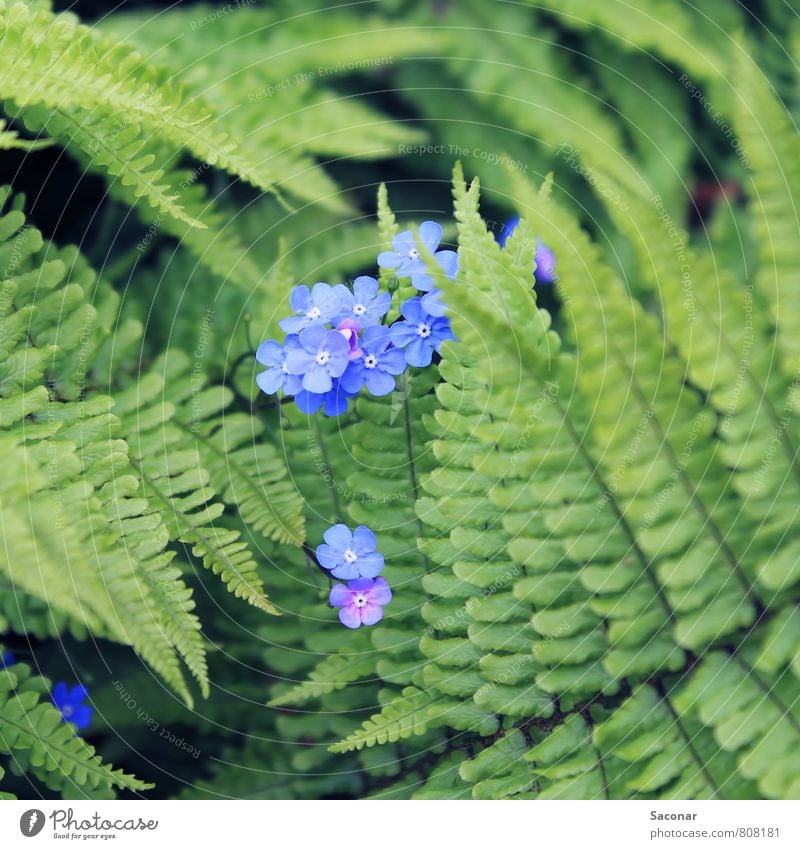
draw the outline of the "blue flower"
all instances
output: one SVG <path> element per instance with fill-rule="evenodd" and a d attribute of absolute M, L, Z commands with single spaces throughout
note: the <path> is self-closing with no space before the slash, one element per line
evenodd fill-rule
<path fill-rule="evenodd" d="M 393 250 L 381 252 L 377 260 L 380 267 L 394 269 L 396 277 L 410 277 L 413 286 L 420 291 L 430 291 L 435 285 L 416 246 L 413 233 L 409 230 L 399 233 L 392 241 Z M 434 257 L 445 276 L 452 278 L 457 273 L 458 257 L 456 252 L 447 250 L 436 252 L 442 236 L 442 227 L 433 221 L 426 221 L 419 227 L 419 240 Z"/>
<path fill-rule="evenodd" d="M 331 287 L 328 283 L 319 282 L 314 285 L 311 291 L 304 284 L 294 287 L 290 299 L 290 304 L 296 315 L 282 320 L 279 325 L 286 333 L 297 333 L 309 326 L 324 325 L 331 321 L 342 309 L 341 299 L 343 287 Z"/>
<path fill-rule="evenodd" d="M 15 664 L 15 659 L 11 651 L 4 651 L 0 657 L 0 669 L 7 668 Z"/>
<path fill-rule="evenodd" d="M 554 252 L 537 237 L 537 245 L 534 258 L 535 262 L 534 278 L 536 283 L 543 285 L 551 285 L 558 279 L 555 270 L 557 260 Z M 497 240 L 501 247 L 505 246 L 506 242 L 518 225 L 520 220 L 519 216 L 515 216 L 503 225 Z"/>
<path fill-rule="evenodd" d="M 520 220 L 520 216 L 514 216 L 502 225 L 500 232 L 497 238 L 498 243 L 501 247 L 505 247 L 505 244 L 519 224 Z"/>
<path fill-rule="evenodd" d="M 384 556 L 376 551 L 377 541 L 374 533 L 365 526 L 358 526 L 352 533 L 345 524 L 336 524 L 327 530 L 323 535 L 325 542 L 317 547 L 316 556 L 321 566 L 337 578 L 348 580 L 359 578 L 375 578 L 384 567 Z"/>
<path fill-rule="evenodd" d="M 259 373 L 256 378 L 257 385 L 267 394 L 274 394 L 281 390 L 288 395 L 296 395 L 302 388 L 302 381 L 300 377 L 289 373 L 286 364 L 287 355 L 289 351 L 300 347 L 298 335 L 292 334 L 287 337 L 283 345 L 273 340 L 267 340 L 260 345 L 256 353 L 256 358 L 259 363 L 268 367 L 266 371 Z"/>
<path fill-rule="evenodd" d="M 302 376 L 302 388 L 312 393 L 325 393 L 332 389 L 334 378 L 340 377 L 348 364 L 350 347 L 344 335 L 337 330 L 330 330 L 320 325 L 314 325 L 301 331 L 298 338 L 299 345 L 287 352 L 286 365 L 289 374 Z"/>
<path fill-rule="evenodd" d="M 391 327 L 393 343 L 397 346 L 405 349 L 406 362 L 410 365 L 420 367 L 428 366 L 431 362 L 433 352 L 438 350 L 444 341 L 457 339 L 451 329 L 449 320 L 444 317 L 435 317 L 425 312 L 420 298 L 416 297 L 405 302 L 402 307 L 402 315 L 406 320 L 397 322 Z"/>
<path fill-rule="evenodd" d="M 341 385 L 341 380 L 338 378 L 333 380 L 333 387 L 327 393 L 315 393 L 302 390 L 295 396 L 295 403 L 302 412 L 308 415 L 313 415 L 322 407 L 325 415 L 329 417 L 336 417 L 346 412 L 348 408 L 348 399 L 354 397 L 355 393 L 346 392 Z"/>
<path fill-rule="evenodd" d="M 356 393 L 365 385 L 368 391 L 375 396 L 387 395 L 395 389 L 395 376 L 401 374 L 406 368 L 405 356 L 402 350 L 392 346 L 392 335 L 389 327 L 367 327 L 363 332 L 361 340 L 362 357 L 351 362 L 340 379 L 342 387 L 349 392 Z"/>
<path fill-rule="evenodd" d="M 63 681 L 54 686 L 51 697 L 52 703 L 60 712 L 64 721 L 74 724 L 78 730 L 84 730 L 90 725 L 94 708 L 84 703 L 88 697 L 88 692 L 83 685 L 78 684 L 70 688 Z"/>
<path fill-rule="evenodd" d="M 389 310 L 391 306 L 391 295 L 387 292 L 379 292 L 379 282 L 374 278 L 367 276 L 361 276 L 355 279 L 352 292 L 346 287 L 342 285 L 336 287 L 340 294 L 339 302 L 343 310 L 332 320 L 335 325 L 347 319 L 355 320 L 362 328 L 373 325 L 378 324 L 380 320 Z"/>

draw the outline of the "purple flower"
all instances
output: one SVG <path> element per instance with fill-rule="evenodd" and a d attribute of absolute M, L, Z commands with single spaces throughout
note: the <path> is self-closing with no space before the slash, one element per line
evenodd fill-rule
<path fill-rule="evenodd" d="M 333 322 L 337 324 L 344 320 L 349 319 L 357 321 L 361 328 L 377 324 L 388 311 L 391 305 L 391 295 L 387 292 L 379 292 L 379 282 L 374 278 L 367 276 L 361 276 L 355 279 L 352 292 L 346 287 L 342 285 L 336 287 L 340 294 L 340 303 L 343 309 Z"/>
<path fill-rule="evenodd" d="M 70 688 L 63 681 L 54 686 L 51 696 L 52 703 L 60 712 L 64 721 L 74 724 L 78 730 L 84 730 L 90 725 L 94 708 L 84 703 L 88 697 L 88 693 L 84 685 L 78 684 Z"/>
<path fill-rule="evenodd" d="M 384 556 L 376 551 L 377 541 L 374 533 L 365 526 L 358 526 L 352 533 L 345 524 L 336 524 L 327 530 L 323 535 L 325 542 L 317 547 L 316 556 L 321 566 L 332 573 L 334 577 L 346 580 L 361 578 L 373 578 L 381 572 L 384 564 Z"/>
<path fill-rule="evenodd" d="M 557 279 L 555 268 L 557 260 L 554 252 L 539 239 L 537 237 L 537 247 L 535 253 L 535 259 L 536 267 L 534 273 L 535 281 L 541 285 L 549 285 L 554 283 Z"/>
<path fill-rule="evenodd" d="M 333 379 L 332 389 L 325 393 L 313 393 L 302 389 L 295 397 L 295 403 L 300 410 L 307 415 L 313 415 L 322 407 L 325 415 L 329 417 L 336 417 L 346 412 L 348 408 L 348 399 L 358 393 L 347 393 L 341 385 L 341 378 Z"/>
<path fill-rule="evenodd" d="M 356 629 L 363 625 L 374 625 L 383 618 L 383 606 L 387 605 L 392 599 L 391 589 L 384 578 L 379 577 L 374 580 L 367 578 L 359 578 L 348 582 L 346 586 L 342 584 L 335 584 L 330 592 L 329 600 L 331 605 L 339 608 L 339 619 L 347 628 Z"/>
<path fill-rule="evenodd" d="M 302 375 L 302 388 L 312 393 L 325 393 L 332 389 L 334 378 L 340 377 L 348 363 L 349 343 L 345 336 L 337 330 L 330 330 L 320 325 L 314 325 L 301 331 L 298 338 L 299 345 L 288 352 L 286 358 L 286 366 L 290 375 Z"/>
<path fill-rule="evenodd" d="M 555 269 L 557 260 L 554 252 L 537 237 L 537 245 L 534 258 L 535 262 L 534 278 L 536 283 L 543 285 L 553 284 L 557 279 Z M 515 216 L 503 225 L 497 239 L 501 247 L 505 246 L 506 242 L 518 225 L 520 220 L 519 216 Z"/>
<path fill-rule="evenodd" d="M 338 325 L 336 329 L 344 336 L 348 343 L 348 359 L 351 361 L 357 359 L 362 356 L 362 351 L 359 345 L 358 333 L 360 332 L 361 328 L 358 322 L 354 319 L 344 319 Z"/>
<path fill-rule="evenodd" d="M 457 339 L 451 329 L 449 320 L 444 317 L 435 317 L 425 312 L 420 298 L 416 297 L 405 302 L 402 307 L 402 315 L 406 320 L 397 322 L 391 327 L 393 343 L 398 347 L 404 348 L 406 361 L 410 365 L 420 367 L 428 366 L 431 362 L 433 352 L 438 350 L 444 341 Z"/>
<path fill-rule="evenodd" d="M 4 651 L 0 657 L 0 669 L 7 668 L 15 664 L 15 659 L 11 651 Z"/>
<path fill-rule="evenodd" d="M 395 376 L 401 374 L 406 368 L 405 356 L 402 350 L 392 346 L 392 336 L 389 328 L 381 326 L 367 327 L 363 333 L 361 343 L 362 357 L 350 363 L 340 380 L 343 387 L 349 392 L 356 393 L 366 384 L 367 390 L 376 397 L 391 393 L 395 387 Z"/>
<path fill-rule="evenodd" d="M 434 282 L 416 246 L 413 233 L 409 230 L 399 233 L 392 241 L 393 251 L 383 251 L 378 257 L 378 265 L 384 268 L 394 269 L 397 277 L 410 277 L 413 286 L 420 291 L 428 291 L 434 287 Z M 434 257 L 445 276 L 452 278 L 457 273 L 458 257 L 456 252 L 447 250 L 436 252 L 442 236 L 442 227 L 433 221 L 426 221 L 419 227 L 419 240 Z"/>
<path fill-rule="evenodd" d="M 309 291 L 308 287 L 304 285 L 295 286 L 290 297 L 290 304 L 296 315 L 280 321 L 279 325 L 286 333 L 297 333 L 309 326 L 324 325 L 331 321 L 342 309 L 340 287 L 331 287 L 328 283 L 319 282 Z"/>
<path fill-rule="evenodd" d="M 300 377 L 289 373 L 286 362 L 288 352 L 300 347 L 299 338 L 295 333 L 287 337 L 283 345 L 273 340 L 267 340 L 260 345 L 256 353 L 256 358 L 259 363 L 268 367 L 266 371 L 259 373 L 256 378 L 257 385 L 267 394 L 274 394 L 281 390 L 287 395 L 296 395 L 302 388 L 302 381 Z"/>

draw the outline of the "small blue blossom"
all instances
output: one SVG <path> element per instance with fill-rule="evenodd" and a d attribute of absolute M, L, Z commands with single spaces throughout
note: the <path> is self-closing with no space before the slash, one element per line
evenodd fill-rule
<path fill-rule="evenodd" d="M 7 668 L 15 664 L 15 660 L 14 656 L 11 651 L 4 651 L 0 657 L 0 669 Z"/>
<path fill-rule="evenodd" d="M 313 415 L 322 407 L 325 415 L 329 417 L 336 417 L 346 412 L 348 408 L 348 400 L 358 393 L 347 393 L 341 385 L 341 378 L 333 379 L 332 389 L 325 393 L 313 393 L 302 389 L 295 397 L 295 403 L 300 410 L 307 415 Z"/>
<path fill-rule="evenodd" d="M 519 224 L 520 220 L 520 216 L 514 216 L 503 224 L 497 237 L 497 241 L 501 247 L 505 247 L 507 241 Z"/>
<path fill-rule="evenodd" d="M 365 328 L 361 340 L 362 357 L 351 362 L 340 379 L 341 384 L 344 389 L 355 394 L 365 385 L 371 395 L 380 396 L 388 394 L 395 389 L 395 376 L 401 374 L 406 368 L 405 356 L 402 350 L 392 346 L 392 335 L 389 328 L 381 326 Z"/>
<path fill-rule="evenodd" d="M 387 581 L 382 576 L 375 579 L 361 578 L 349 581 L 347 585 L 335 584 L 328 595 L 331 606 L 339 608 L 339 620 L 347 627 L 351 629 L 377 624 L 383 617 L 383 607 L 392 600 L 392 593 Z"/>
<path fill-rule="evenodd" d="M 290 304 L 296 315 L 279 321 L 279 325 L 286 333 L 297 333 L 308 327 L 327 324 L 343 309 L 341 301 L 343 287 L 331 287 L 328 283 L 317 282 L 310 291 L 306 285 L 295 286 L 290 297 Z"/>
<path fill-rule="evenodd" d="M 356 321 L 362 328 L 378 324 L 383 316 L 388 312 L 391 306 L 391 295 L 387 292 L 379 292 L 379 282 L 374 278 L 367 276 L 360 276 L 354 280 L 352 293 L 346 286 L 340 285 L 335 288 L 339 291 L 339 301 L 343 309 L 332 321 L 336 324 L 348 319 Z"/>
<path fill-rule="evenodd" d="M 325 542 L 317 547 L 316 556 L 321 566 L 337 578 L 347 580 L 359 578 L 375 578 L 384 567 L 384 556 L 376 551 L 377 541 L 374 533 L 366 526 L 358 526 L 352 533 L 345 524 L 336 524 L 327 530 L 323 535 Z"/>
<path fill-rule="evenodd" d="M 426 312 L 422 306 L 421 298 L 417 297 L 404 302 L 401 310 L 405 321 L 398 321 L 391 327 L 392 340 L 397 347 L 404 348 L 406 361 L 409 365 L 420 367 L 428 366 L 431 362 L 433 352 L 438 350 L 444 341 L 457 339 L 451 329 L 449 320 L 444 317 L 435 317 Z"/>
<path fill-rule="evenodd" d="M 380 252 L 377 260 L 380 267 L 394 269 L 396 277 L 410 277 L 413 287 L 421 291 L 428 291 L 434 288 L 434 281 L 427 269 L 424 261 L 417 248 L 412 230 L 400 232 L 392 241 L 393 250 Z M 437 251 L 442 235 L 442 227 L 434 221 L 426 221 L 419 227 L 419 241 L 432 255 L 446 276 L 452 278 L 456 274 L 458 262 L 457 253 L 449 250 Z"/>
<path fill-rule="evenodd" d="M 256 358 L 259 363 L 268 367 L 266 371 L 259 373 L 256 378 L 257 385 L 267 394 L 274 394 L 281 390 L 287 395 L 296 395 L 302 388 L 302 380 L 300 376 L 290 374 L 286 365 L 286 360 L 288 352 L 300 347 L 298 334 L 290 334 L 286 339 L 283 345 L 273 340 L 267 340 L 260 345 L 256 353 Z"/>
<path fill-rule="evenodd" d="M 326 393 L 333 388 L 333 379 L 341 376 L 349 361 L 350 344 L 347 338 L 337 330 L 330 330 L 320 325 L 314 325 L 301 331 L 298 338 L 299 346 L 287 352 L 286 365 L 289 374 L 302 376 L 302 388 L 313 393 Z"/>
<path fill-rule="evenodd" d="M 555 269 L 557 260 L 554 252 L 537 237 L 537 245 L 534 258 L 535 264 L 534 276 L 535 282 L 541 285 L 550 285 L 556 282 L 557 278 Z M 503 225 L 497 239 L 500 246 L 504 247 L 507 241 L 518 225 L 520 220 L 519 216 L 515 216 Z"/>
<path fill-rule="evenodd" d="M 52 703 L 60 712 L 64 721 L 74 724 L 78 730 L 84 730 L 89 726 L 93 713 L 93 708 L 84 702 L 88 699 L 88 692 L 83 685 L 78 684 L 70 688 L 63 681 L 54 686 L 51 696 Z"/>
<path fill-rule="evenodd" d="M 434 289 L 424 294 L 421 299 L 421 304 L 424 311 L 428 314 L 434 317 L 440 317 L 446 314 L 447 308 L 445 304 L 441 302 L 442 291 L 439 289 Z"/>

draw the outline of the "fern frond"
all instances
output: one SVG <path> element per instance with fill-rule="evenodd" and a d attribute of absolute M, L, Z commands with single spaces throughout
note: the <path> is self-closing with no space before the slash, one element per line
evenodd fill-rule
<path fill-rule="evenodd" d="M 95 754 L 95 750 L 74 732 L 73 728 L 62 720 L 61 714 L 47 699 L 48 683 L 45 679 L 31 676 L 30 667 L 18 663 L 7 669 L 0 670 L 0 752 L 13 757 L 16 768 L 30 772 L 52 790 L 84 793 L 101 788 L 110 789 L 115 787 L 132 791 L 146 790 L 152 786 L 107 765 Z"/>

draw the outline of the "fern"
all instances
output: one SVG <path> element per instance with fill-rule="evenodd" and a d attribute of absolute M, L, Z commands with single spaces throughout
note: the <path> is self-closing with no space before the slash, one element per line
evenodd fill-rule
<path fill-rule="evenodd" d="M 31 676 L 30 666 L 16 662 L 10 669 L 0 670 L 0 753 L 12 757 L 14 770 L 29 772 L 51 790 L 62 791 L 75 788 L 81 795 L 104 789 L 118 788 L 133 791 L 141 791 L 153 787 L 107 765 L 95 754 L 94 749 L 74 733 L 73 729 L 63 721 L 60 712 L 45 699 L 48 682 L 43 678 Z"/>

